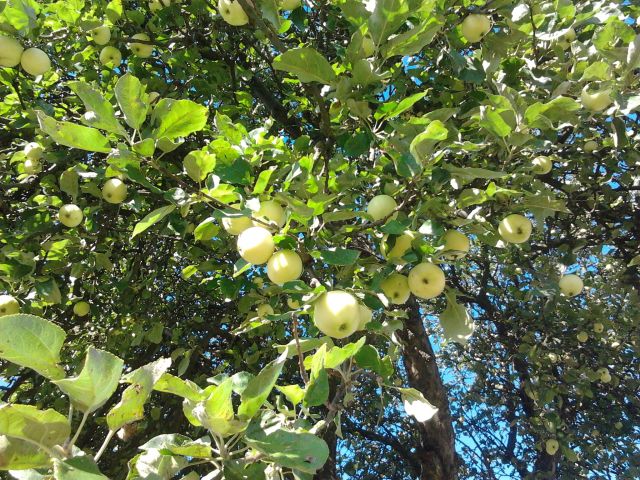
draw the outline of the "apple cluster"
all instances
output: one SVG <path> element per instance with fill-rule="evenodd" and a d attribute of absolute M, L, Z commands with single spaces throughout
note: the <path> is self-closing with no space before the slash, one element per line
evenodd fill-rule
<path fill-rule="evenodd" d="M 106 25 L 102 25 L 89 31 L 88 34 L 92 41 L 97 45 L 104 46 L 100 52 L 99 56 L 99 60 L 101 64 L 106 66 L 110 65 L 115 67 L 119 66 L 122 61 L 122 52 L 116 47 L 107 44 L 111 41 L 111 29 Z M 133 53 L 140 58 L 149 58 L 153 53 L 154 49 L 154 45 L 150 44 L 151 38 L 145 33 L 134 34 L 131 38 L 141 42 L 132 42 L 127 45 Z"/>
<path fill-rule="evenodd" d="M 223 20 L 230 25 L 235 26 L 242 26 L 249 23 L 249 17 L 238 0 L 219 0 L 218 5 L 218 10 Z M 303 0 L 280 0 L 277 2 L 282 10 L 293 10 L 301 6 Z"/>
<path fill-rule="evenodd" d="M 11 37 L 0 35 L 0 66 L 12 68 L 20 65 L 25 72 L 35 77 L 43 75 L 51 69 L 51 62 L 47 54 L 41 49 L 34 47 L 29 48 L 25 50 L 21 43 Z"/>

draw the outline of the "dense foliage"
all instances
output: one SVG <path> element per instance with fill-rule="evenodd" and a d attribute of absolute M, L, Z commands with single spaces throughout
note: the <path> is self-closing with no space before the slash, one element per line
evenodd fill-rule
<path fill-rule="evenodd" d="M 357 479 L 638 478 L 640 430 L 640 277 L 640 154 L 640 5 L 629 1 L 265 0 L 50 1 L 10 0 L 0 3 L 0 412 L 0 479 Z"/>

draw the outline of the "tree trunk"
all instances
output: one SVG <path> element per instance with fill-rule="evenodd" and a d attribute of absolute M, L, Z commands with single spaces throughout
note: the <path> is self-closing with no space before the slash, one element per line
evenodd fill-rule
<path fill-rule="evenodd" d="M 403 361 L 407 372 L 409 385 L 422 393 L 438 410 L 435 416 L 426 422 L 418 424 L 421 441 L 420 449 L 416 453 L 416 457 L 421 465 L 421 473 L 420 480 L 457 480 L 458 459 L 455 450 L 455 438 L 449 406 L 447 392 L 441 379 L 433 350 L 422 320 L 418 303 L 413 298 L 409 304 L 408 312 L 409 316 L 405 321 L 405 327 L 397 333 L 403 345 Z"/>

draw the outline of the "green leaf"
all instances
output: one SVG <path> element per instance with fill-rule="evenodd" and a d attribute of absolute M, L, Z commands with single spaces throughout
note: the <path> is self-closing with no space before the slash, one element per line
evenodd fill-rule
<path fill-rule="evenodd" d="M 53 381 L 61 390 L 69 396 L 74 406 L 82 412 L 91 413 L 103 405 L 115 391 L 118 385 L 124 364 L 123 360 L 108 352 L 89 347 L 87 351 L 83 368 L 79 375 L 69 378 Z"/>
<path fill-rule="evenodd" d="M 425 398 L 421 392 L 413 388 L 396 388 L 401 394 L 405 410 L 408 414 L 414 417 L 419 422 L 425 422 L 429 420 L 437 413 L 438 409 L 427 400 Z"/>
<path fill-rule="evenodd" d="M 387 102 L 378 108 L 374 116 L 377 120 L 390 119 L 398 116 L 411 108 L 411 107 L 425 96 L 427 92 L 419 92 L 403 99 L 398 102 L 395 101 Z"/>
<path fill-rule="evenodd" d="M 508 173 L 489 170 L 487 169 L 471 167 L 457 167 L 450 164 L 446 164 L 442 167 L 450 172 L 452 176 L 457 178 L 460 182 L 463 185 L 472 181 L 477 178 L 486 179 L 499 179 L 508 175 Z"/>
<path fill-rule="evenodd" d="M 194 132 L 202 130 L 206 124 L 208 113 L 207 108 L 189 100 L 175 100 L 168 98 L 163 98 L 155 107 L 152 118 L 156 126 L 151 135 L 157 139 L 165 137 L 172 140 L 178 137 L 184 137 Z"/>
<path fill-rule="evenodd" d="M 276 386 L 277 390 L 284 394 L 285 396 L 294 406 L 299 404 L 303 399 L 305 395 L 305 390 L 298 385 L 288 385 L 286 386 Z"/>
<path fill-rule="evenodd" d="M 35 284 L 37 294 L 44 303 L 51 304 L 57 304 L 61 303 L 62 297 L 57 283 L 54 278 L 50 278 L 44 281 L 38 282 Z"/>
<path fill-rule="evenodd" d="M 172 394 L 196 402 L 204 399 L 204 395 L 201 389 L 194 383 L 188 380 L 183 380 L 165 372 L 154 386 L 154 390 L 157 391 Z"/>
<path fill-rule="evenodd" d="M 528 126 L 532 128 L 552 128 L 554 123 L 570 121 L 575 117 L 574 112 L 580 109 L 580 105 L 576 100 L 567 97 L 559 96 L 547 103 L 543 103 L 537 102 L 531 105 L 526 109 L 524 117 Z"/>
<path fill-rule="evenodd" d="M 325 250 L 320 252 L 321 257 L 324 262 L 330 265 L 352 265 L 356 262 L 360 255 L 360 251 L 356 250 L 348 249 L 335 248 L 331 250 Z"/>
<path fill-rule="evenodd" d="M 43 111 L 36 111 L 37 118 L 41 129 L 52 138 L 53 141 L 61 145 L 84 150 L 95 152 L 107 153 L 111 151 L 109 140 L 96 129 L 67 122 L 58 122 L 54 118 L 47 116 Z"/>
<path fill-rule="evenodd" d="M 0 358 L 24 367 L 30 368 L 50 379 L 59 379 L 64 377 L 64 371 L 58 364 L 60 360 L 60 351 L 66 336 L 64 330 L 53 323 L 36 316 L 24 314 L 14 314 L 0 317 Z"/>
<path fill-rule="evenodd" d="M 384 378 L 388 378 L 394 371 L 393 366 L 388 358 L 380 359 L 377 349 L 370 345 L 363 345 L 361 349 L 356 353 L 354 358 L 359 366 L 366 369 L 369 369 Z"/>
<path fill-rule="evenodd" d="M 252 193 L 257 195 L 263 193 L 268 185 L 272 174 L 276 171 L 277 167 L 276 166 L 272 166 L 260 172 Z"/>
<path fill-rule="evenodd" d="M 148 96 L 145 92 L 146 88 L 136 77 L 126 72 L 117 82 L 115 88 L 115 95 L 126 122 L 130 127 L 139 130 L 145 120 L 149 106 L 148 101 Z"/>
<path fill-rule="evenodd" d="M 466 345 L 469 339 L 474 332 L 475 326 L 473 319 L 465 307 L 456 301 L 456 294 L 446 293 L 447 305 L 444 311 L 440 314 L 439 319 L 440 324 L 443 329 L 444 336 L 448 341 L 458 343 L 461 345 Z"/>
<path fill-rule="evenodd" d="M 399 175 L 405 178 L 410 178 L 419 175 L 422 171 L 422 167 L 416 160 L 414 156 L 404 153 L 399 156 L 394 156 L 393 158 L 396 171 Z"/>
<path fill-rule="evenodd" d="M 383 49 L 383 54 L 384 58 L 388 58 L 399 55 L 400 56 L 413 55 L 419 53 L 425 46 L 429 44 L 440 30 L 442 26 L 442 20 L 432 17 L 425 21 L 418 26 L 396 36 L 388 42 Z"/>
<path fill-rule="evenodd" d="M 107 423 L 110 430 L 116 430 L 127 424 L 140 420 L 144 417 L 144 406 L 151 394 L 155 385 L 162 376 L 171 365 L 171 359 L 167 358 L 163 358 L 143 366 L 126 376 L 125 380 L 132 384 L 124 390 L 120 402 L 113 407 L 107 414 Z"/>
<path fill-rule="evenodd" d="M 197 241 L 209 241 L 219 233 L 220 227 L 214 223 L 215 221 L 214 217 L 209 217 L 203 221 L 195 228 L 194 232 L 194 236 Z"/>
<path fill-rule="evenodd" d="M 142 233 L 174 211 L 177 207 L 174 205 L 168 205 L 154 210 L 143 218 L 142 220 L 135 225 L 134 230 L 131 237 L 132 239 L 138 235 Z"/>
<path fill-rule="evenodd" d="M 23 470 L 47 467 L 51 461 L 48 455 L 36 446 L 24 440 L 0 435 L 0 471 L 13 470 Z"/>
<path fill-rule="evenodd" d="M 71 169 L 62 172 L 60 176 L 59 181 L 60 189 L 69 195 L 75 200 L 78 195 L 79 187 L 79 176 L 77 172 Z"/>
<path fill-rule="evenodd" d="M 246 431 L 245 440 L 248 445 L 265 455 L 266 459 L 284 467 L 295 469 L 305 472 L 314 473 L 324 465 L 329 455 L 329 450 L 325 442 L 311 433 L 287 430 L 281 426 L 280 418 L 271 412 L 267 412 L 262 418 L 255 418 L 249 425 Z"/>
<path fill-rule="evenodd" d="M 302 83 L 317 82 L 324 84 L 330 84 L 335 78 L 335 73 L 327 60 L 315 49 L 308 47 L 302 47 L 289 50 L 280 55 L 274 59 L 273 65 L 276 70 L 280 70 L 288 72 L 298 77 Z"/>
<path fill-rule="evenodd" d="M 272 390 L 281 372 L 287 357 L 286 352 L 284 352 L 278 358 L 270 363 L 255 377 L 250 381 L 241 396 L 241 403 L 238 409 L 238 415 L 243 417 L 250 418 L 256 414 L 268 397 Z"/>
<path fill-rule="evenodd" d="M 232 400 L 233 386 L 233 380 L 230 376 L 219 385 L 215 387 L 208 397 L 202 403 L 202 408 L 194 408 L 193 413 L 201 424 L 213 432 L 219 435 L 225 436 L 229 433 L 234 431 L 235 424 L 231 421 L 234 419 L 234 412 Z"/>
<path fill-rule="evenodd" d="M 379 46 L 383 44 L 388 38 L 392 34 L 401 27 L 411 13 L 409 2 L 406 0 L 379 0 L 375 2 L 375 9 L 368 21 L 369 32 L 375 44 Z"/>
<path fill-rule="evenodd" d="M 95 89 L 85 82 L 76 81 L 68 83 L 70 89 L 80 97 L 84 104 L 87 112 L 83 118 L 83 122 L 92 127 L 108 131 L 120 135 L 126 135 L 126 132 L 116 117 L 115 111 L 112 105 Z"/>
<path fill-rule="evenodd" d="M 322 405 L 326 402 L 329 396 L 330 390 L 327 370 L 323 368 L 310 378 L 304 397 L 304 404 L 306 407 L 310 407 Z"/>
<path fill-rule="evenodd" d="M 33 442 L 48 448 L 62 444 L 69 438 L 70 432 L 70 426 L 66 417 L 52 409 L 44 410 L 40 410 L 33 406 L 28 405 L 10 404 L 5 404 L 0 407 L 0 435 L 5 435 L 11 437 Z"/>
<path fill-rule="evenodd" d="M 498 137 L 505 137 L 511 133 L 512 129 L 505 121 L 500 113 L 492 108 L 490 107 L 481 109 L 481 117 L 479 123 L 480 126 L 486 129 L 494 135 Z"/>
<path fill-rule="evenodd" d="M 438 142 L 446 139 L 448 135 L 448 130 L 442 122 L 438 120 L 433 120 L 427 127 L 425 131 L 414 138 L 410 146 L 410 152 L 419 163 L 431 163 L 431 155 L 435 146 Z"/>
<path fill-rule="evenodd" d="M 85 455 L 81 456 L 78 456 L 64 460 L 56 459 L 54 462 L 54 478 L 57 480 L 108 480 L 108 477 L 101 474 L 96 464 L 92 458 Z"/>
<path fill-rule="evenodd" d="M 335 369 L 347 360 L 356 355 L 366 342 L 366 337 L 363 337 L 355 343 L 350 343 L 342 347 L 333 347 L 326 353 L 325 360 L 325 368 L 330 369 Z"/>
<path fill-rule="evenodd" d="M 566 200 L 558 199 L 551 195 L 539 194 L 534 195 L 527 195 L 523 200 L 523 207 L 526 209 L 532 209 L 534 208 L 550 210 L 565 213 L 572 213 L 566 206 Z"/>
<path fill-rule="evenodd" d="M 111 0 L 107 5 L 105 9 L 105 14 L 106 12 L 107 17 L 111 22 L 115 24 L 119 18 L 123 15 L 123 9 L 122 0 Z"/>
<path fill-rule="evenodd" d="M 186 155 L 183 161 L 183 166 L 185 171 L 190 178 L 196 182 L 201 182 L 214 170 L 216 163 L 216 156 L 210 153 L 200 150 L 195 150 Z"/>
<path fill-rule="evenodd" d="M 157 450 L 161 451 L 165 454 L 178 455 L 196 458 L 209 458 L 212 454 L 211 446 L 205 438 L 194 440 L 186 436 L 178 434 L 163 434 L 155 437 L 139 447 L 142 450 Z"/>

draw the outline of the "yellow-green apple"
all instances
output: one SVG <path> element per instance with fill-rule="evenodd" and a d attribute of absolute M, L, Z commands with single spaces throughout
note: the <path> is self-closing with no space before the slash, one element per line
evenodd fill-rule
<path fill-rule="evenodd" d="M 81 224 L 83 217 L 83 212 L 77 205 L 73 204 L 66 204 L 61 207 L 58 214 L 59 221 L 64 225 L 70 228 L 74 228 Z"/>
<path fill-rule="evenodd" d="M 596 141 L 592 140 L 588 140 L 584 145 L 583 147 L 585 152 L 590 153 L 595 152 L 598 148 L 598 144 Z"/>
<path fill-rule="evenodd" d="M 13 296 L 4 294 L 6 295 L 0 295 L 0 316 L 10 315 L 12 314 L 16 314 L 20 312 L 20 307 L 18 302 Z"/>
<path fill-rule="evenodd" d="M 98 45 L 106 45 L 110 41 L 111 37 L 111 32 L 108 26 L 104 25 L 93 29 L 89 31 L 89 34 L 94 43 Z"/>
<path fill-rule="evenodd" d="M 119 66 L 122 60 L 122 55 L 120 51 L 116 47 L 110 46 L 105 46 L 101 51 L 99 57 L 100 62 L 104 65 L 112 65 L 116 67 Z"/>
<path fill-rule="evenodd" d="M 416 238 L 415 232 L 407 231 L 402 234 L 395 237 L 395 243 L 389 250 L 389 235 L 385 235 L 382 241 L 381 250 L 382 255 L 389 260 L 393 260 L 396 263 L 402 264 L 407 263 L 402 258 L 411 248 L 413 240 Z"/>
<path fill-rule="evenodd" d="M 587 332 L 583 331 L 580 331 L 576 336 L 577 340 L 582 343 L 586 342 L 587 341 L 589 337 Z"/>
<path fill-rule="evenodd" d="M 239 236 L 237 242 L 237 248 L 240 255 L 246 262 L 257 265 L 266 263 L 273 254 L 275 249 L 275 244 L 272 234 L 267 229 L 260 227 L 252 227 L 243 231 Z"/>
<path fill-rule="evenodd" d="M 154 46 L 150 44 L 134 42 L 129 44 L 129 47 L 136 56 L 143 58 L 147 58 L 151 56 L 153 52 Z M 144 33 L 139 33 L 132 36 L 132 39 L 146 41 L 150 41 L 150 37 Z"/>
<path fill-rule="evenodd" d="M 228 233 L 232 235 L 238 235 L 249 228 L 253 226 L 252 220 L 248 217 L 240 215 L 236 216 L 226 216 L 222 218 L 222 225 L 225 230 Z M 230 208 L 238 210 L 240 209 L 240 204 L 230 205 Z"/>
<path fill-rule="evenodd" d="M 42 50 L 36 47 L 25 50 L 22 55 L 20 62 L 23 69 L 32 76 L 40 76 L 47 72 L 51 67 L 51 62 L 47 54 Z"/>
<path fill-rule="evenodd" d="M 609 371 L 606 367 L 602 367 L 597 370 L 597 373 L 601 382 L 603 383 L 607 383 L 611 382 L 612 378 Z"/>
<path fill-rule="evenodd" d="M 365 305 L 361 303 L 359 306 L 360 308 L 360 322 L 357 330 L 363 330 L 365 329 L 367 324 L 372 320 L 373 313 L 370 308 L 369 308 Z"/>
<path fill-rule="evenodd" d="M 126 199 L 127 195 L 127 185 L 121 180 L 117 178 L 112 178 L 106 181 L 102 189 L 102 195 L 104 199 L 109 203 L 116 204 L 122 203 Z"/>
<path fill-rule="evenodd" d="M 36 160 L 34 160 L 27 158 L 23 164 L 24 172 L 29 175 L 34 175 L 38 173 L 42 170 L 42 167 L 40 163 Z"/>
<path fill-rule="evenodd" d="M 76 303 L 75 303 L 73 307 L 73 311 L 75 315 L 79 317 L 83 317 L 90 313 L 90 306 L 88 302 L 84 301 L 80 301 Z"/>
<path fill-rule="evenodd" d="M 593 331 L 598 334 L 603 332 L 604 330 L 604 326 L 602 323 L 598 322 L 597 322 L 593 324 Z"/>
<path fill-rule="evenodd" d="M 339 339 L 344 338 L 354 333 L 359 328 L 361 311 L 360 304 L 354 296 L 347 292 L 339 290 L 335 290 L 321 295 L 314 303 L 313 319 L 316 326 L 322 333 L 331 337 Z"/>
<path fill-rule="evenodd" d="M 559 442 L 555 439 L 548 439 L 545 444 L 545 449 L 548 455 L 552 456 L 555 455 L 559 448 Z"/>
<path fill-rule="evenodd" d="M 585 109 L 595 112 L 600 112 L 604 110 L 612 104 L 611 92 L 609 89 L 605 89 L 591 93 L 589 91 L 588 86 L 585 86 L 581 93 L 581 103 Z"/>
<path fill-rule="evenodd" d="M 424 262 L 415 266 L 408 274 L 408 285 L 411 292 L 416 296 L 422 299 L 428 299 L 433 298 L 439 295 L 443 292 L 445 285 L 445 276 L 443 271 L 436 265 L 431 263 Z"/>
<path fill-rule="evenodd" d="M 502 220 L 499 225 L 498 231 L 502 239 L 506 242 L 518 244 L 526 242 L 530 237 L 532 230 L 532 225 L 529 219 L 519 214 L 511 214 Z"/>
<path fill-rule="evenodd" d="M 278 228 L 282 228 L 286 222 L 286 213 L 282 206 L 277 202 L 272 200 L 261 202 L 259 210 L 253 214 L 253 218 L 271 224 L 275 224 Z M 255 222 L 255 226 L 264 226 L 260 222 Z"/>
<path fill-rule="evenodd" d="M 491 29 L 491 21 L 488 16 L 480 14 L 469 14 L 463 21 L 461 27 L 462 33 L 467 40 L 472 43 L 480 41 Z"/>
<path fill-rule="evenodd" d="M 367 205 L 366 212 L 376 221 L 383 219 L 391 215 L 397 207 L 396 201 L 392 197 L 388 195 L 379 195 L 372 198 Z"/>
<path fill-rule="evenodd" d="M 404 304 L 408 300 L 411 293 L 409 289 L 408 280 L 406 276 L 398 273 L 393 273 L 381 282 L 380 286 L 387 299 L 393 304 Z"/>
<path fill-rule="evenodd" d="M 247 15 L 240 4 L 237 0 L 219 0 L 218 9 L 224 21 L 233 26 L 239 26 L 246 25 L 249 20 Z"/>
<path fill-rule="evenodd" d="M 470 248 L 470 241 L 468 237 L 462 233 L 456 230 L 447 230 L 443 236 L 444 248 L 444 258 L 451 260 L 455 260 L 463 258 L 468 252 Z"/>
<path fill-rule="evenodd" d="M 267 262 L 267 275 L 272 282 L 281 285 L 290 281 L 297 280 L 301 276 L 303 269 L 302 261 L 299 255 L 295 252 L 291 250 L 280 250 L 272 255 Z"/>
<path fill-rule="evenodd" d="M 35 142 L 29 142 L 24 146 L 23 152 L 28 159 L 35 161 L 39 161 L 43 155 L 44 149 L 39 143 Z"/>
<path fill-rule="evenodd" d="M 0 67 L 14 67 L 19 64 L 24 50 L 23 46 L 15 39 L 4 35 L 0 35 Z"/>
<path fill-rule="evenodd" d="M 259 317 L 263 318 L 268 315 L 272 315 L 275 313 L 274 310 L 270 304 L 264 303 L 266 304 L 261 304 L 257 307 L 256 312 Z"/>
<path fill-rule="evenodd" d="M 548 156 L 539 156 L 534 158 L 532 162 L 532 173 L 539 175 L 543 175 L 548 173 L 552 170 L 553 166 L 552 159 Z"/>
<path fill-rule="evenodd" d="M 578 276 L 574 274 L 569 274 L 562 277 L 559 282 L 559 287 L 561 292 L 564 296 L 571 297 L 579 295 L 582 291 L 584 286 L 582 279 Z"/>

